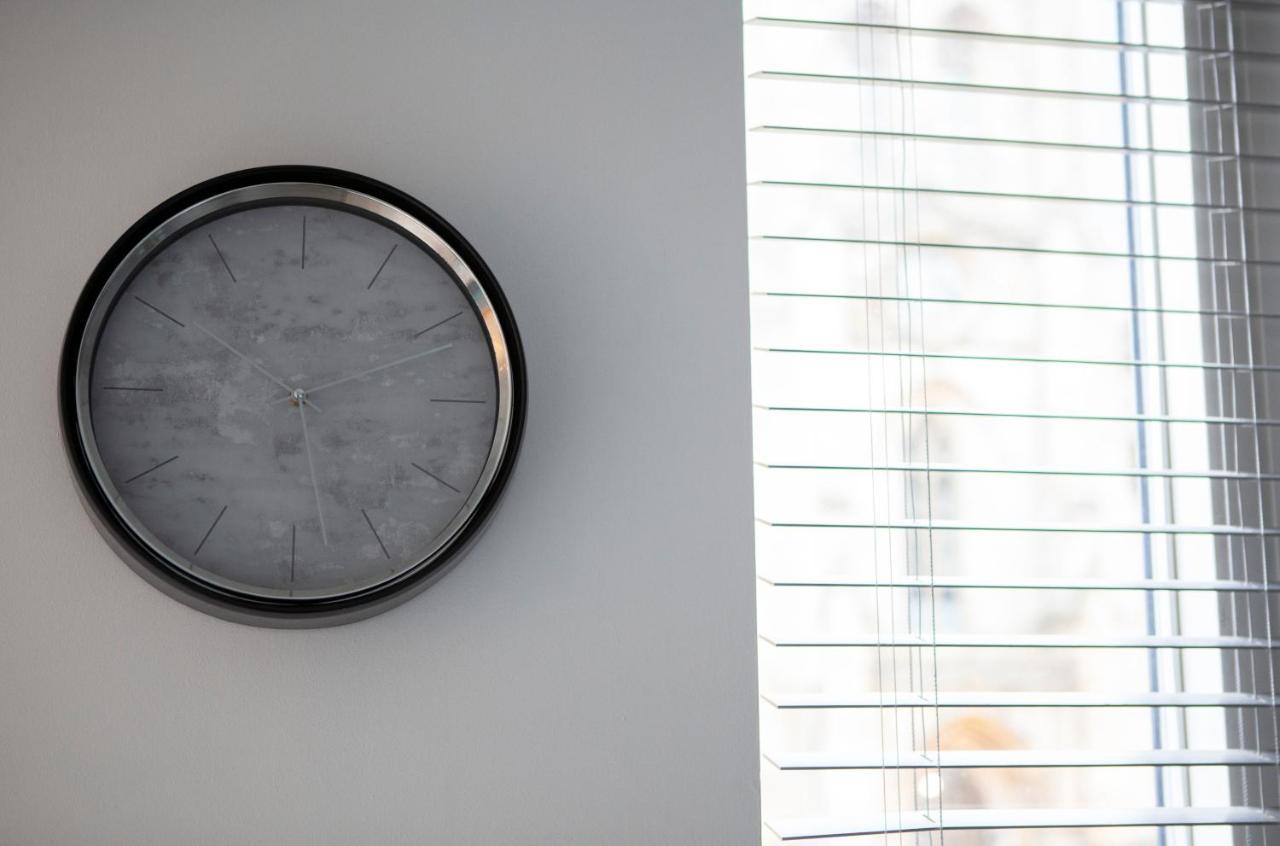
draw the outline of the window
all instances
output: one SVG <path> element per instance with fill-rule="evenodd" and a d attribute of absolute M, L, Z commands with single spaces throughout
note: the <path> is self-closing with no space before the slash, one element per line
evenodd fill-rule
<path fill-rule="evenodd" d="M 1280 4 L 1162 0 L 755 0 L 746 4 L 745 40 L 759 589 L 762 777 L 765 841 L 997 844 L 1280 844 L 1273 619 L 1276 543 L 1274 439 L 1280 416 L 1268 403 L 1280 362 L 1267 348 L 1279 321 L 1280 239 L 1270 237 L 1280 198 Z"/>

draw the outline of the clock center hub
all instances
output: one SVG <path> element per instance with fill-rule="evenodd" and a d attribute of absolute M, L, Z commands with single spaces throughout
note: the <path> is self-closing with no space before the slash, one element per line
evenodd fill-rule
<path fill-rule="evenodd" d="M 290 404 L 296 406 L 300 406 L 306 401 L 307 395 L 305 390 L 301 389 L 294 389 L 291 393 L 290 400 Z"/>

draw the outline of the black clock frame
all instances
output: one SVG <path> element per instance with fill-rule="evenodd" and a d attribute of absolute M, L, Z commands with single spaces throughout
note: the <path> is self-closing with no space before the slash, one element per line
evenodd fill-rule
<path fill-rule="evenodd" d="M 465 238 L 440 215 L 410 195 L 377 180 L 338 169 L 299 165 L 284 165 L 241 170 L 204 181 L 169 198 L 144 215 L 117 240 L 95 267 L 76 303 L 63 342 L 58 379 L 58 405 L 63 443 L 82 502 L 108 541 L 134 571 L 172 597 L 212 615 L 242 623 L 295 628 L 335 625 L 369 617 L 402 603 L 431 584 L 455 564 L 483 530 L 504 492 L 519 452 L 526 415 L 527 385 L 524 355 L 518 329 L 507 300 L 491 270 Z M 82 344 L 98 340 L 85 338 L 90 312 L 114 271 L 137 244 L 162 223 L 188 207 L 226 192 L 255 185 L 286 182 L 315 183 L 347 189 L 376 198 L 423 222 L 463 258 L 486 291 L 505 337 L 512 384 L 512 410 L 508 440 L 491 481 L 467 520 L 450 541 L 429 560 L 382 584 L 335 598 L 269 598 L 242 593 L 207 583 L 159 556 L 130 529 L 110 503 L 91 468 L 80 437 L 76 396 L 77 364 Z"/>

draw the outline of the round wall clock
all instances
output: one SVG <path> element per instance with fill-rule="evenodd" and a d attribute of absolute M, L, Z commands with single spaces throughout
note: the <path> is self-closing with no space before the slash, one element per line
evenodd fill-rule
<path fill-rule="evenodd" d="M 525 396 L 523 361 L 516 325 L 496 280 L 473 248 L 440 216 L 397 189 L 347 172 L 307 167 L 272 167 L 239 172 L 207 181 L 165 202 L 132 227 L 99 262 L 78 302 L 64 344 L 60 376 L 60 409 L 67 452 L 87 508 L 106 538 L 136 571 L 169 594 L 199 609 L 236 621 L 278 626 L 325 626 L 366 617 L 404 600 L 439 576 L 476 535 L 495 505 L 515 460 L 523 423 Z"/>

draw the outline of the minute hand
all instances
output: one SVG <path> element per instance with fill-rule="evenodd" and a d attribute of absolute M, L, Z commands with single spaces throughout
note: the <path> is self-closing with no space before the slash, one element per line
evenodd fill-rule
<path fill-rule="evenodd" d="M 294 389 L 285 383 L 247 355 L 238 350 L 214 333 L 201 325 L 193 322 L 192 326 L 252 367 L 258 372 L 277 385 L 289 392 L 289 396 L 284 398 L 288 399 L 293 393 Z M 303 400 L 318 412 L 322 410 L 309 400 Z"/>
<path fill-rule="evenodd" d="M 358 373 L 347 376 L 305 389 L 307 395 L 350 381 L 356 380 L 380 371 L 413 361 L 450 348 L 453 343 L 448 343 L 397 360 L 380 365 Z"/>

